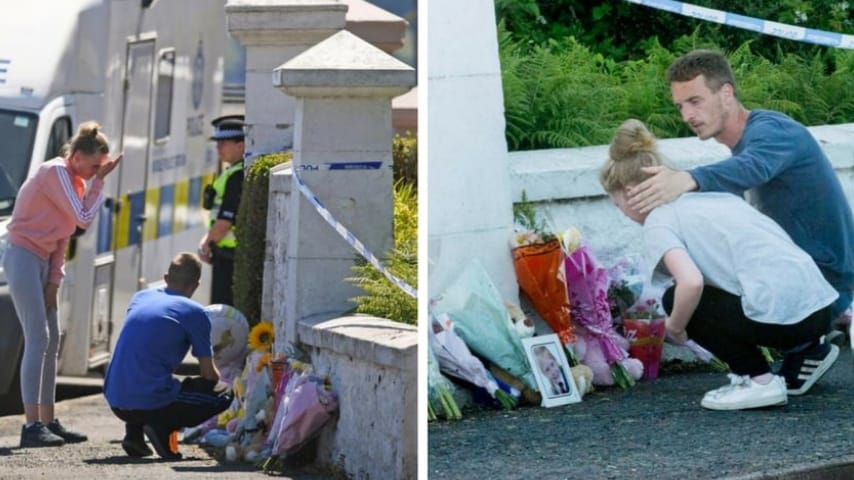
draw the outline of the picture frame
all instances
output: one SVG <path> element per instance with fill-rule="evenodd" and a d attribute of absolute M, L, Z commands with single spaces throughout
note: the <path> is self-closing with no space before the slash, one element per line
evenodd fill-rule
<path fill-rule="evenodd" d="M 522 339 L 522 343 L 542 397 L 541 406 L 546 407 L 551 407 L 581 402 L 582 398 L 573 378 L 565 352 L 556 334 L 550 334 Z"/>

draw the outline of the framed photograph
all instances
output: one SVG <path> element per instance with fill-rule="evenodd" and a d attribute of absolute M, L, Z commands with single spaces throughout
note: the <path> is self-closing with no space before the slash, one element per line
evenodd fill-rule
<path fill-rule="evenodd" d="M 580 402 L 581 396 L 572 376 L 567 358 L 556 334 L 552 334 L 521 339 L 533 373 L 536 379 L 542 398 L 541 406 L 550 407 Z"/>

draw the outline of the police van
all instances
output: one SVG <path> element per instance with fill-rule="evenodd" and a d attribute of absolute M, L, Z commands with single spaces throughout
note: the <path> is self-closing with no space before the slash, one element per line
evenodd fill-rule
<path fill-rule="evenodd" d="M 218 169 L 214 146 L 208 141 L 210 121 L 220 114 L 226 35 L 224 0 L 29 0 L 25 2 L 5 2 L 0 8 L 0 257 L 8 243 L 6 229 L 20 185 L 46 160 L 56 157 L 82 121 L 97 120 L 110 139 L 111 156 L 125 152 L 118 171 L 107 176 L 103 194 L 108 197 L 90 228 L 70 242 L 59 301 L 61 339 L 58 373 L 61 382 L 66 377 L 90 377 L 108 363 L 131 296 L 139 289 L 161 285 L 163 274 L 173 256 L 180 251 L 195 251 L 206 229 L 206 212 L 201 208 L 203 186 L 211 183 Z M 0 414 L 20 408 L 19 366 L 24 342 L 0 261 L 0 394 Z M 203 269 L 202 285 L 194 298 L 205 304 L 209 297 L 209 269 Z"/>

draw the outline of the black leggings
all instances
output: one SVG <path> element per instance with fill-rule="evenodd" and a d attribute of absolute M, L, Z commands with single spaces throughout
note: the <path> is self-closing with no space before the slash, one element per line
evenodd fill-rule
<path fill-rule="evenodd" d="M 818 340 L 829 329 L 831 318 L 829 306 L 821 309 L 795 324 L 779 325 L 757 322 L 746 317 L 741 304 L 741 297 L 729 293 L 720 289 L 705 285 L 698 305 L 686 328 L 689 337 L 727 363 L 734 374 L 756 376 L 771 372 L 770 367 L 758 347 L 763 346 L 789 351 L 806 343 Z M 670 287 L 663 296 L 663 306 L 669 315 L 672 309 L 675 287 Z"/>
<path fill-rule="evenodd" d="M 227 409 L 232 402 L 232 394 L 218 394 L 212 390 L 216 382 L 197 377 L 183 379 L 180 395 L 174 402 L 160 408 L 151 410 L 125 409 L 111 408 L 115 415 L 126 423 L 126 438 L 142 441 L 143 437 L 143 425 L 155 425 L 169 431 L 174 431 L 184 427 L 196 426 Z"/>

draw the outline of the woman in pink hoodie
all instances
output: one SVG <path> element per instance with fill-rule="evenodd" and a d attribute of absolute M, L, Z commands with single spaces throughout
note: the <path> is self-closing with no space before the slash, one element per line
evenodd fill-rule
<path fill-rule="evenodd" d="M 110 161 L 108 140 L 96 122 L 88 122 L 81 125 L 69 144 L 67 155 L 47 161 L 40 166 L 36 174 L 25 182 L 18 193 L 8 230 L 9 245 L 3 260 L 10 292 L 24 335 L 25 344 L 21 367 L 21 389 L 26 421 L 21 434 L 20 447 L 58 446 L 68 442 L 86 441 L 87 437 L 64 428 L 54 416 L 56 374 L 59 334 L 57 307 L 57 294 L 63 271 L 66 246 L 76 228 L 86 229 L 95 217 L 104 199 L 102 192 L 105 177 L 118 165 L 121 155 Z"/>

